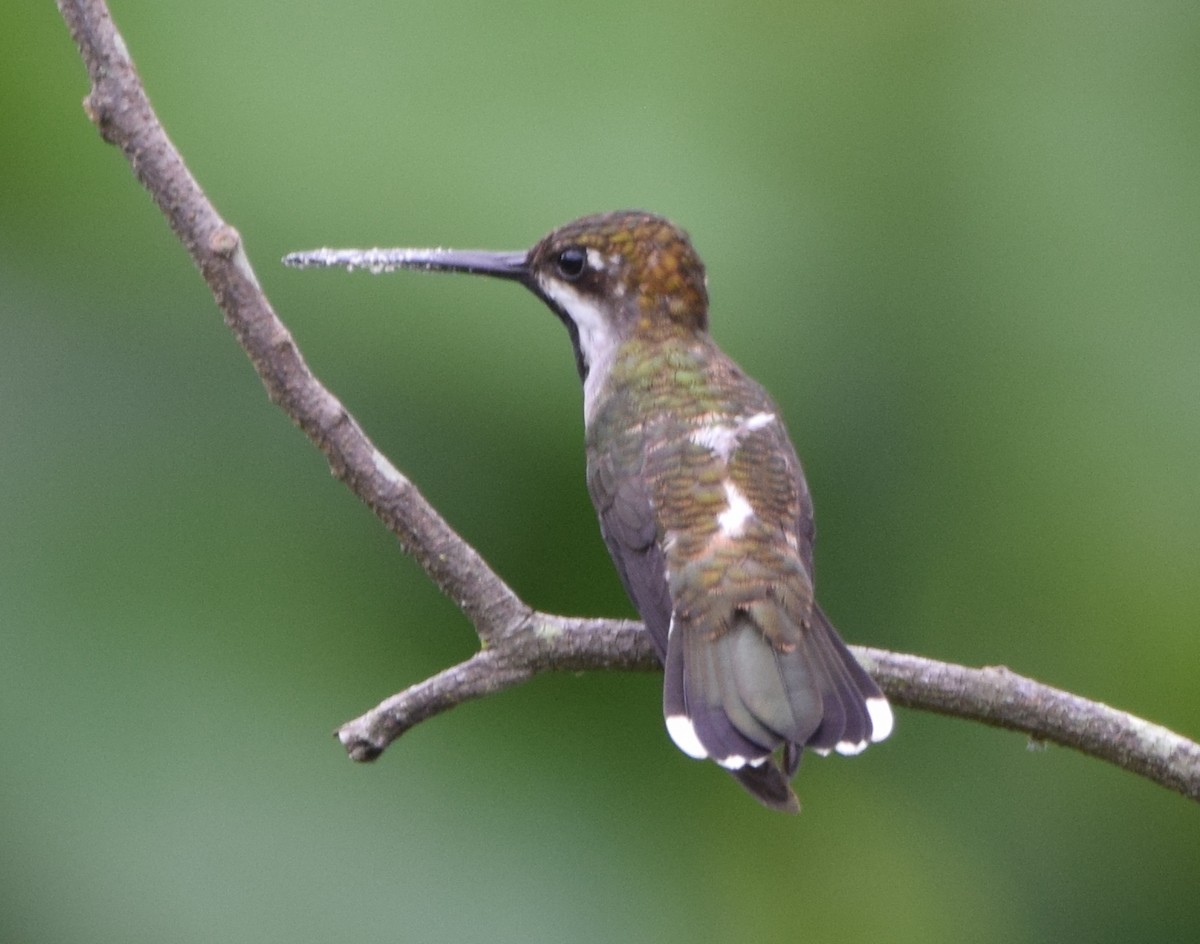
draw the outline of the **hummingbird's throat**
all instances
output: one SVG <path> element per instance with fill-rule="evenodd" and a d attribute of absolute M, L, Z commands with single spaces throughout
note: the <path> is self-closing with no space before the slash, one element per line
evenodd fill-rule
<path fill-rule="evenodd" d="M 548 276 L 538 276 L 538 286 L 542 294 L 563 313 L 573 326 L 584 378 L 584 409 L 585 423 L 589 423 L 594 413 L 600 391 L 611 370 L 621 340 L 615 321 L 593 300 L 583 295 L 570 285 Z"/>

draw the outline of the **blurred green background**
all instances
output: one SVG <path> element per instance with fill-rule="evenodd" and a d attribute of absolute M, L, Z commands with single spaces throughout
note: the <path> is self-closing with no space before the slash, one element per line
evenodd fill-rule
<path fill-rule="evenodd" d="M 516 287 L 462 278 L 285 271 L 283 252 L 320 245 L 452 245 L 520 249 L 576 214 L 628 206 L 655 208 L 687 226 L 709 267 L 715 336 L 781 402 L 817 501 L 820 596 L 847 639 L 976 665 L 997 663 L 1200 736 L 1200 7 L 1195 3 L 606 3 L 121 2 L 113 10 L 166 127 L 224 216 L 240 229 L 262 281 L 314 367 L 378 442 L 532 605 L 578 615 L 630 614 L 604 552 L 583 487 L 580 394 L 564 331 Z M 194 270 L 124 163 L 83 117 L 85 73 L 51 3 L 6 3 L 0 11 L 0 942 L 675 941 L 1101 942 L 1194 941 L 1200 922 L 1200 808 L 1097 761 L 964 722 L 901 710 L 893 739 L 853 761 L 808 759 L 797 782 L 806 812 L 793 820 L 759 809 L 727 776 L 674 750 L 662 729 L 656 675 L 553 676 L 417 728 L 372 766 L 351 765 L 329 733 L 388 694 L 470 654 L 474 635 L 266 397 Z"/>

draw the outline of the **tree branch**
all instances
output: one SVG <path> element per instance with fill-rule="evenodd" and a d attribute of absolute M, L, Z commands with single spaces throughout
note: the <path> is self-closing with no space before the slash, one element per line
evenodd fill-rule
<path fill-rule="evenodd" d="M 471 620 L 483 646 L 475 656 L 399 693 L 338 730 L 337 735 L 352 759 L 371 760 L 411 727 L 460 703 L 515 686 L 546 670 L 656 669 L 660 668 L 642 626 L 626 621 L 575 619 L 536 612 L 519 599 L 466 542 L 450 528 L 406 477 L 375 447 L 341 403 L 312 375 L 291 335 L 270 306 L 255 277 L 237 232 L 218 216 L 158 122 L 124 44 L 102 0 L 59 0 L 58 4 L 84 60 L 92 85 L 83 107 L 105 140 L 119 147 L 198 268 L 271 397 L 325 456 L 333 473 L 364 501 L 437 585 Z M 1017 731 L 1101 758 L 1200 801 L 1200 745 L 1138 717 L 1016 675 L 1003 667 L 972 669 L 916 656 L 852 647 L 889 697 L 899 705 L 947 714 Z"/>

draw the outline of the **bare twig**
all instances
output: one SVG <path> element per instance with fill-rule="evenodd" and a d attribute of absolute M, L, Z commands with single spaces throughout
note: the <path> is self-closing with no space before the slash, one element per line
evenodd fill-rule
<path fill-rule="evenodd" d="M 332 470 L 389 528 L 435 583 L 471 619 L 484 647 L 474 657 L 399 693 L 337 731 L 352 759 L 371 760 L 410 727 L 465 701 L 520 684 L 547 670 L 631 669 L 650 670 L 659 668 L 646 633 L 634 622 L 573 619 L 536 612 L 526 605 L 439 516 L 413 485 L 374 446 L 340 402 L 313 377 L 290 334 L 264 296 L 235 231 L 219 217 L 158 123 L 124 44 L 102 0 L 59 0 L 59 7 L 80 50 L 93 86 L 83 105 L 105 140 L 121 148 L 139 181 L 153 197 L 208 284 L 229 325 L 247 353 L 270 395 L 325 455 Z M 997 668 L 973 669 L 910 655 L 858 648 L 854 650 L 895 703 L 1009 728 L 1101 758 L 1200 801 L 1200 745 L 1136 717 Z"/>

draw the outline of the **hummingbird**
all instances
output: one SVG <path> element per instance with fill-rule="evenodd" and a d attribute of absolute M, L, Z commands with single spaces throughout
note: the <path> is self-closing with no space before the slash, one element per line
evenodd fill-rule
<path fill-rule="evenodd" d="M 644 623 L 664 670 L 663 709 L 668 736 L 689 757 L 716 761 L 767 807 L 797 813 L 800 805 L 790 784 L 806 747 L 820 754 L 856 754 L 891 733 L 893 714 L 878 686 L 855 659 L 814 599 L 813 506 L 801 465 L 773 399 L 716 345 L 709 333 L 707 273 L 686 232 L 661 216 L 641 211 L 621 211 L 579 218 L 551 232 L 526 252 L 431 249 L 329 250 L 290 254 L 283 262 L 293 266 L 339 265 L 389 271 L 398 268 L 472 273 L 519 282 L 542 300 L 567 328 L 583 389 L 587 487 L 619 579 Z"/>

